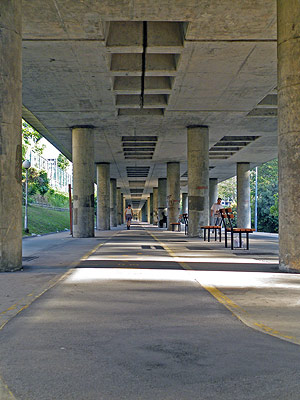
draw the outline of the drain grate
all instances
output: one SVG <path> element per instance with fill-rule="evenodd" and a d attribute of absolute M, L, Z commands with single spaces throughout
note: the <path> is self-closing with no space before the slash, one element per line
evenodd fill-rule
<path fill-rule="evenodd" d="M 199 251 L 212 250 L 212 247 L 204 246 L 198 247 L 190 246 L 188 247 L 189 246 L 185 247 L 189 250 L 194 251 Z"/>
<path fill-rule="evenodd" d="M 38 256 L 32 256 L 30 257 L 22 257 L 22 261 L 25 262 L 26 262 L 39 258 Z"/>
<path fill-rule="evenodd" d="M 162 246 L 158 245 L 142 245 L 141 247 L 142 249 L 151 250 L 151 249 L 154 250 L 164 250 L 164 248 Z"/>

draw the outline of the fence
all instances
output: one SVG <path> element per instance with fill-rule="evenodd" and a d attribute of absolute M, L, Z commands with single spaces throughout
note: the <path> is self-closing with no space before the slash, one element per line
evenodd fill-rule
<path fill-rule="evenodd" d="M 45 170 L 49 179 L 51 187 L 56 189 L 61 192 L 66 193 L 68 192 L 68 184 L 72 184 L 72 174 L 66 171 L 61 169 L 57 164 L 57 159 L 46 159 L 33 151 L 29 150 L 26 157 L 31 163 L 31 166 L 39 170 Z"/>

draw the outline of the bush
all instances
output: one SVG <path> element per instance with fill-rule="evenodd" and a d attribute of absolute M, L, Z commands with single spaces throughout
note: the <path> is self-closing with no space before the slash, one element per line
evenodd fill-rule
<path fill-rule="evenodd" d="M 54 207 L 68 208 L 69 204 L 69 200 L 68 196 L 62 193 L 56 191 L 52 189 L 51 189 L 46 193 L 45 197 L 45 201 L 46 200 L 48 204 Z"/>

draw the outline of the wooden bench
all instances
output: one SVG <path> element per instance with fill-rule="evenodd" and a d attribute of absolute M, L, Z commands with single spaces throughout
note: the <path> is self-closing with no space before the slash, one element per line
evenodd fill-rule
<path fill-rule="evenodd" d="M 211 230 L 214 230 L 215 240 L 216 242 L 217 240 L 217 232 L 219 235 L 219 240 L 221 243 L 221 225 L 210 225 L 206 226 L 201 226 L 201 230 L 202 228 L 204 231 L 204 241 L 206 241 L 206 231 L 208 231 L 207 239 L 209 243 L 210 241 L 210 234 Z"/>
<path fill-rule="evenodd" d="M 177 229 L 179 233 L 181 230 L 181 224 L 180 222 L 176 222 L 174 223 L 170 223 L 171 227 L 172 227 L 172 231 L 175 231 L 175 227 L 177 226 Z"/>
<path fill-rule="evenodd" d="M 226 249 L 228 246 L 227 237 L 227 233 L 229 232 L 231 236 L 231 250 L 235 249 L 234 248 L 234 235 L 236 232 L 239 236 L 239 247 L 237 248 L 242 248 L 242 234 L 245 233 L 246 235 L 246 249 L 249 250 L 249 233 L 253 233 L 256 229 L 248 228 L 234 228 L 232 222 L 234 218 L 234 216 L 231 208 L 227 208 L 225 209 L 221 209 L 220 211 L 222 219 L 225 229 L 225 245 Z"/>

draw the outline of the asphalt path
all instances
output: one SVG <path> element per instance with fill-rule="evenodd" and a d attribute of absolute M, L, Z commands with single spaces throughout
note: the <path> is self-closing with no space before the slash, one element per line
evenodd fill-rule
<path fill-rule="evenodd" d="M 179 263 L 174 261 L 163 247 L 143 227 L 135 226 L 129 231 L 122 231 L 101 246 L 78 266 L 70 275 L 40 297 L 5 326 L 0 334 L 0 374 L 17 400 L 117 400 L 128 399 L 132 400 L 239 399 L 300 399 L 300 347 L 254 330 L 244 325 L 197 282 Z"/>

